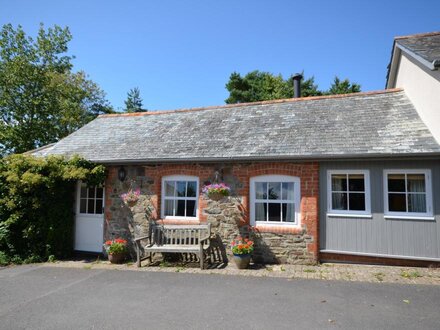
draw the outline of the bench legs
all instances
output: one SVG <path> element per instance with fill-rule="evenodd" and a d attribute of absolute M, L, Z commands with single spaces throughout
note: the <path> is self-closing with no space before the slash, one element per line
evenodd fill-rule
<path fill-rule="evenodd" d="M 203 244 L 200 244 L 200 250 L 199 254 L 200 262 L 200 267 L 203 271 L 204 267 L 204 253 Z"/>

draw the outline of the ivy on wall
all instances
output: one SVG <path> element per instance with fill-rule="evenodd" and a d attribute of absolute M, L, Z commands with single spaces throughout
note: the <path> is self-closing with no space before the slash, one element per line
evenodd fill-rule
<path fill-rule="evenodd" d="M 81 180 L 92 186 L 102 184 L 105 178 L 105 168 L 101 165 L 97 165 L 79 157 L 74 157 L 69 159 L 59 156 L 51 156 L 44 158 L 27 155 L 11 155 L 0 160 L 0 264 L 45 261 L 49 259 L 69 257 L 73 249 L 74 204 L 74 193 L 77 180 Z"/>

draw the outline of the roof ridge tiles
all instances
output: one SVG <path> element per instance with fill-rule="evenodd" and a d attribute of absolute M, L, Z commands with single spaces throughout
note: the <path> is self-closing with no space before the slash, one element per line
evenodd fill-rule
<path fill-rule="evenodd" d="M 433 32 L 421 33 L 409 35 L 401 36 L 397 36 L 393 39 L 395 40 L 398 40 L 411 38 L 415 38 L 426 37 L 440 35 L 440 31 L 435 31 Z"/>
<path fill-rule="evenodd" d="M 99 118 L 116 117 L 129 117 L 144 116 L 157 115 L 179 113 L 202 111 L 206 110 L 234 108 L 255 105 L 275 104 L 291 102 L 311 101 L 314 100 L 331 99 L 346 98 L 360 96 L 366 96 L 399 92 L 404 90 L 401 88 L 392 88 L 394 89 L 389 89 L 372 91 L 355 93 L 343 94 L 330 95 L 293 98 L 273 100 L 252 102 L 243 103 L 231 104 L 216 106 L 211 106 L 190 108 L 186 108 L 171 110 L 166 110 L 146 112 L 126 113 L 107 114 L 103 114 L 98 116 Z"/>

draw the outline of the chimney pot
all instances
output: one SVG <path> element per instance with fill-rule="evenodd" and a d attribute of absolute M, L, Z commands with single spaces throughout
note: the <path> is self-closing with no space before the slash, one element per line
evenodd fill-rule
<path fill-rule="evenodd" d="M 299 73 L 295 73 L 297 74 L 294 74 L 292 78 L 293 78 L 294 86 L 294 98 L 300 98 L 301 96 L 301 79 L 304 77 Z"/>

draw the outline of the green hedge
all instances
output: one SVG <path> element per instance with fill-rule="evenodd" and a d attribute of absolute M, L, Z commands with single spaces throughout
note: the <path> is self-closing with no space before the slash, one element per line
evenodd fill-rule
<path fill-rule="evenodd" d="M 82 180 L 90 185 L 98 185 L 104 182 L 105 176 L 105 168 L 101 165 L 94 164 L 78 157 L 67 159 L 60 156 L 51 156 L 44 158 L 25 155 L 13 155 L 0 159 L 0 264 L 43 261 L 55 258 L 64 258 L 70 256 L 73 250 L 74 200 L 74 193 L 77 180 Z"/>

